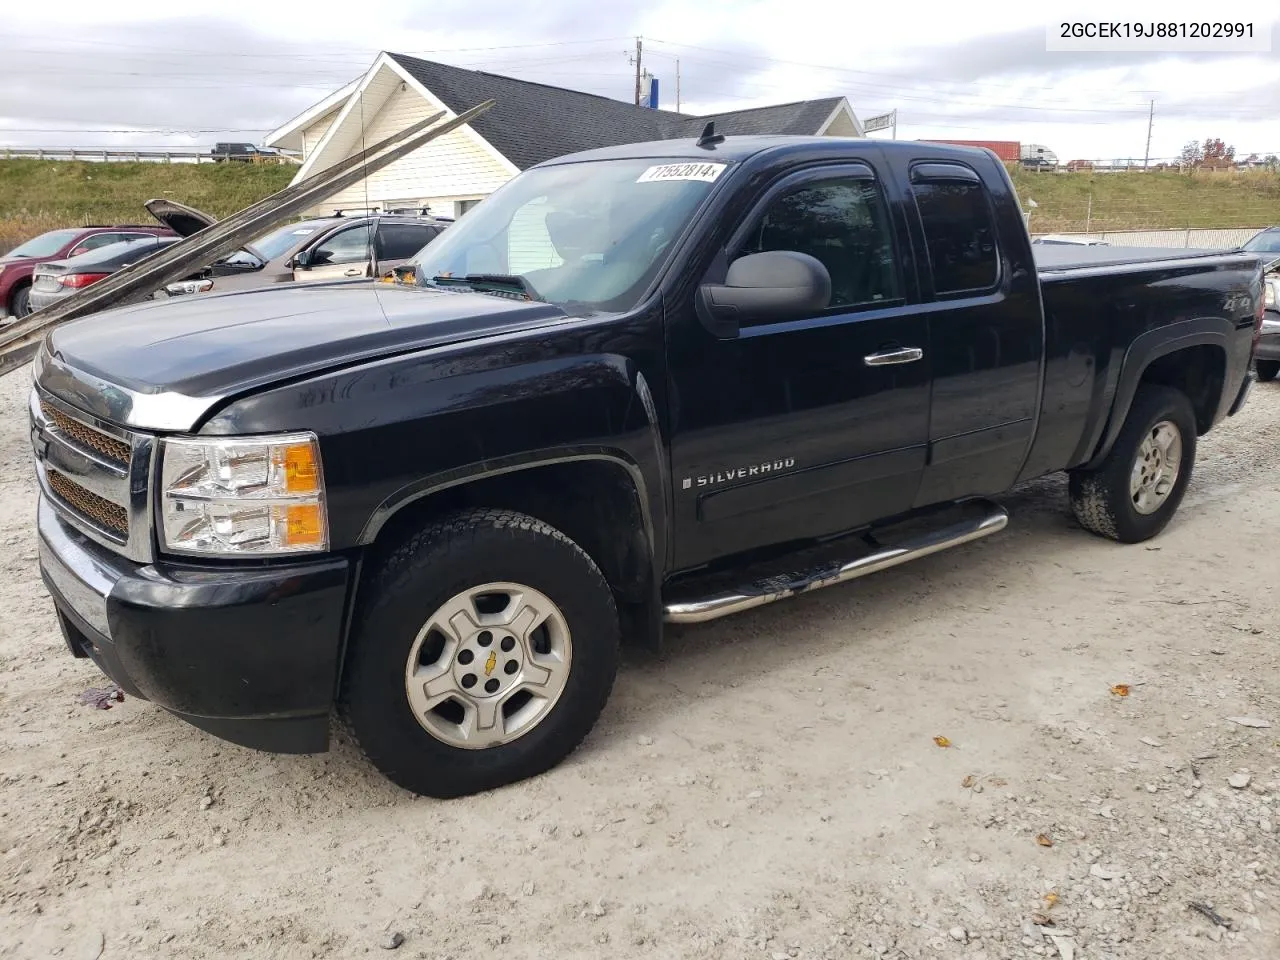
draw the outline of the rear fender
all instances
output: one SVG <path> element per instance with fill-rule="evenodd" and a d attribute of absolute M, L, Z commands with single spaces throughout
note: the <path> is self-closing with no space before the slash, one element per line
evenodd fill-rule
<path fill-rule="evenodd" d="M 1111 409 L 1104 428 L 1089 460 L 1082 465 L 1082 469 L 1092 469 L 1098 466 L 1110 452 L 1122 428 L 1143 377 L 1157 360 L 1181 350 L 1202 345 L 1213 346 L 1222 352 L 1226 388 L 1216 402 L 1210 420 L 1216 424 L 1236 395 L 1232 375 L 1231 350 L 1234 341 L 1243 335 L 1237 325 L 1226 319 L 1218 317 L 1205 317 L 1180 322 L 1141 334 L 1130 345 L 1123 358 Z"/>

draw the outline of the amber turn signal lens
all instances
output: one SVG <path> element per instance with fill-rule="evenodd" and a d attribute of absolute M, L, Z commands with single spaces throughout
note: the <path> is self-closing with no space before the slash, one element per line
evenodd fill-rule
<path fill-rule="evenodd" d="M 323 516 L 319 504 L 285 506 L 284 541 L 285 545 L 296 548 L 302 546 L 323 544 L 325 536 Z"/>
<path fill-rule="evenodd" d="M 319 490 L 319 466 L 314 445 L 307 443 L 291 445 L 283 448 L 283 463 L 285 490 L 289 493 L 313 493 Z"/>

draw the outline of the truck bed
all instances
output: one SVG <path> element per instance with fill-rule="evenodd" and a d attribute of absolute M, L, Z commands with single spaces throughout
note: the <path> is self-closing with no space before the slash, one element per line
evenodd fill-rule
<path fill-rule="evenodd" d="M 1192 260 L 1233 254 L 1239 252 L 1231 249 L 1166 248 L 1131 246 L 1092 246 L 1060 244 L 1033 244 L 1031 248 L 1036 265 L 1041 273 L 1104 267 L 1129 266 L 1140 266 L 1168 260 Z"/>
<path fill-rule="evenodd" d="M 1243 267 L 1254 255 L 1234 250 L 1134 247 L 1097 247 L 1031 244 L 1041 284 L 1045 324 L 1045 362 L 1043 395 L 1038 437 L 1022 473 L 1025 479 L 1078 463 L 1094 449 L 1106 425 L 1125 353 L 1145 334 L 1176 321 L 1186 326 L 1196 316 L 1213 317 L 1223 314 L 1221 284 L 1231 283 L 1247 288 Z M 1233 383 L 1241 357 L 1228 357 Z M 1248 336 L 1232 342 L 1232 350 L 1248 349 Z M 1225 268 L 1221 281 L 1209 276 Z"/>

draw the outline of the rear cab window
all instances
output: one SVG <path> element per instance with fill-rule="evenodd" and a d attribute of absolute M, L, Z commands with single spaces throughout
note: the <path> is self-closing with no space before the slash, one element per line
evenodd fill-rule
<path fill-rule="evenodd" d="M 911 186 L 926 244 L 935 295 L 940 297 L 978 294 L 992 290 L 1000 280 L 1000 260 L 991 202 L 985 186 L 976 172 L 962 163 L 929 161 L 916 163 L 911 167 Z"/>

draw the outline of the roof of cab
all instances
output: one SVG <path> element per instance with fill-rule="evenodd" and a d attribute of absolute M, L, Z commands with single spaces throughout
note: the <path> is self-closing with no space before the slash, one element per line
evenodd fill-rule
<path fill-rule="evenodd" d="M 612 159 L 634 159 L 655 158 L 701 162 L 740 162 L 767 151 L 794 152 L 825 152 L 838 145 L 872 148 L 889 152 L 899 151 L 908 152 L 917 157 L 987 157 L 995 155 L 984 148 L 917 141 L 897 141 L 851 137 L 776 135 L 753 135 L 749 136 L 726 136 L 723 140 L 704 146 L 697 146 L 697 137 L 617 145 L 570 154 L 546 161 L 538 166 Z"/>

